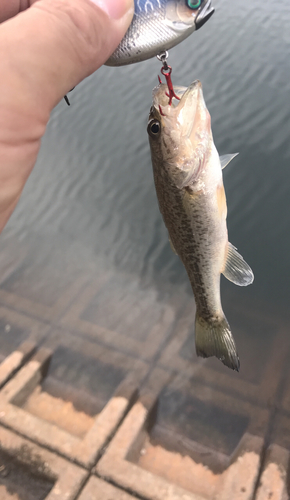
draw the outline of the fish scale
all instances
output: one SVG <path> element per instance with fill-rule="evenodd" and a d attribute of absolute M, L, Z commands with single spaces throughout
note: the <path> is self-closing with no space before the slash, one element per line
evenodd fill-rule
<path fill-rule="evenodd" d="M 169 233 L 171 240 L 176 251 L 186 268 L 196 299 L 196 304 L 198 309 L 204 318 L 208 318 L 212 316 L 214 311 L 221 311 L 221 306 L 220 299 L 211 284 L 212 280 L 211 269 L 211 257 L 210 252 L 211 248 L 201 257 L 201 247 L 206 248 L 206 241 L 212 222 L 202 210 L 206 200 L 199 200 L 199 207 L 193 201 L 192 208 L 192 218 L 189 218 L 184 209 L 184 198 L 188 194 L 182 190 L 177 190 L 165 169 L 160 176 L 160 163 L 153 160 L 153 168 L 154 180 L 158 197 L 160 210 Z"/>

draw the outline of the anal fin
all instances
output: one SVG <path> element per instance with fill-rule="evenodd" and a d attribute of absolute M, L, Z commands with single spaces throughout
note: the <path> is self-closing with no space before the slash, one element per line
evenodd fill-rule
<path fill-rule="evenodd" d="M 229 242 L 228 245 L 228 251 L 226 261 L 225 268 L 222 273 L 228 280 L 234 283 L 239 286 L 246 286 L 250 284 L 254 281 L 254 275 L 249 265 L 245 261 L 242 256 L 238 253 L 236 248 Z"/>

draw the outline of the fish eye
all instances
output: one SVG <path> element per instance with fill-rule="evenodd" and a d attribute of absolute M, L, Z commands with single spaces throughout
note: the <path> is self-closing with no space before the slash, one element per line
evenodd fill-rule
<path fill-rule="evenodd" d="M 189 8 L 193 10 L 197 10 L 201 5 L 202 4 L 202 0 L 185 0 L 186 4 Z"/>
<path fill-rule="evenodd" d="M 151 137 L 155 137 L 159 135 L 160 129 L 160 122 L 156 120 L 153 120 L 149 122 L 147 129 L 148 132 Z"/>

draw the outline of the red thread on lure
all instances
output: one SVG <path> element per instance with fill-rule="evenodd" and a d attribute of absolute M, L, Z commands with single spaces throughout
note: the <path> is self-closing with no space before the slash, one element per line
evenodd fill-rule
<path fill-rule="evenodd" d="M 161 116 L 166 116 L 163 112 L 163 111 L 160 104 L 159 105 L 159 109 Z"/>

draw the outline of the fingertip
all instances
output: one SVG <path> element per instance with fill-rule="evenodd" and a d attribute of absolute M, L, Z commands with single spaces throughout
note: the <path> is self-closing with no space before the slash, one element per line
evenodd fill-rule
<path fill-rule="evenodd" d="M 18 94 L 21 86 L 21 97 L 25 94 L 27 103 L 33 101 L 31 105 L 38 107 L 40 99 L 42 106 L 47 103 L 45 107 L 51 110 L 69 90 L 104 64 L 119 44 L 130 24 L 133 13 L 133 0 L 83 0 L 74 1 L 68 0 L 38 0 L 27 10 L 1 26 L 0 35 L 0 50 L 13 75 L 7 75 L 7 82 L 15 75 L 19 83 L 14 79 Z M 113 1 L 118 7 L 114 9 Z M 100 8 L 101 3 L 107 7 Z M 17 49 L 21 46 L 21 53 Z"/>
<path fill-rule="evenodd" d="M 133 16 L 134 10 L 134 4 L 133 0 L 118 0 L 120 1 L 112 0 L 90 0 L 105 12 L 110 18 L 114 20 L 118 20 L 125 16 L 129 18 Z"/>

